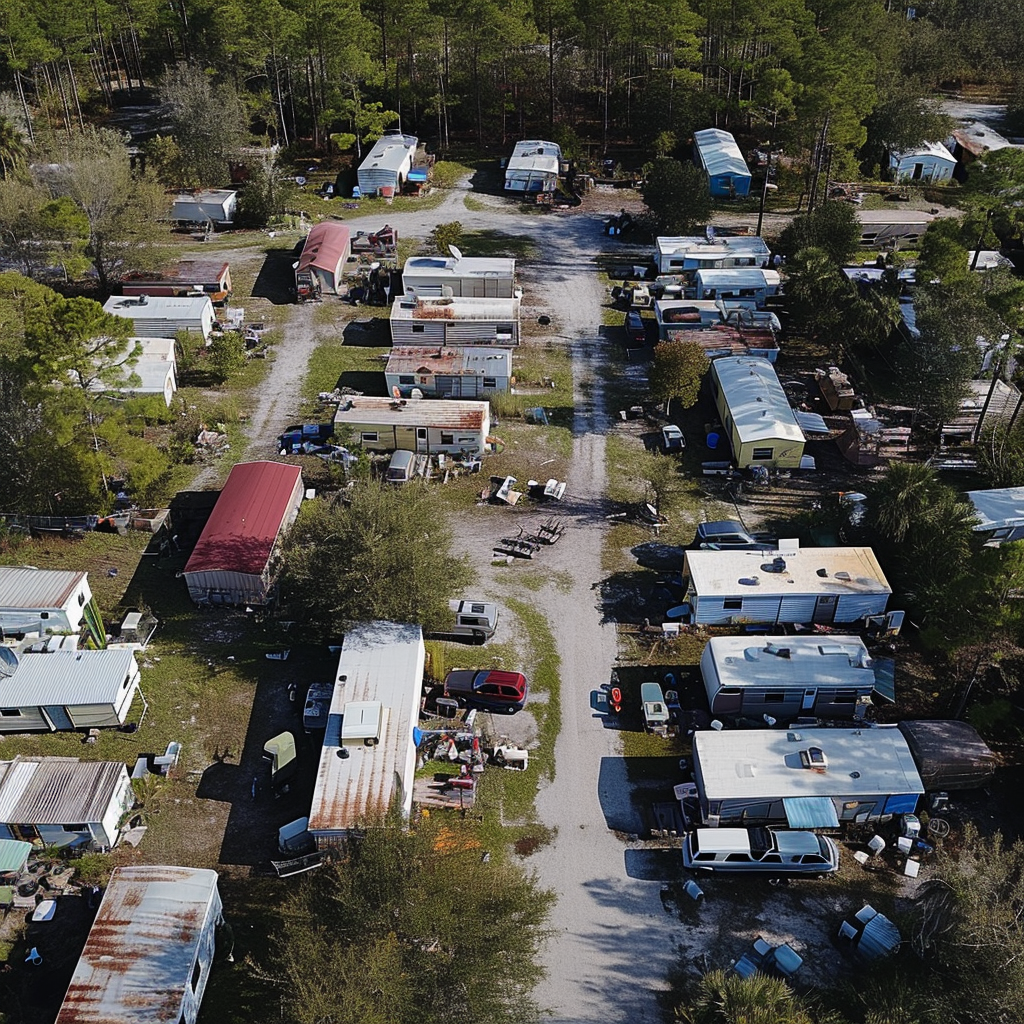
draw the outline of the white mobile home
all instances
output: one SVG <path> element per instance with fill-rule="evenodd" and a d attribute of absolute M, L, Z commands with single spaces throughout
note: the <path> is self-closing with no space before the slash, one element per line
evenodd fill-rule
<path fill-rule="evenodd" d="M 516 193 L 527 193 L 550 192 L 557 188 L 561 165 L 562 155 L 561 149 L 556 143 L 540 140 L 526 140 L 516 143 L 513 152 L 506 165 L 504 187 L 506 191 Z"/>
<path fill-rule="evenodd" d="M 32 842 L 44 846 L 83 846 L 98 850 L 108 850 L 117 844 L 122 817 L 134 806 L 134 794 L 126 766 L 121 762 L 85 762 L 69 757 L 19 757 L 0 763 L 0 837 Z"/>
<path fill-rule="evenodd" d="M 462 453 L 481 454 L 486 450 L 490 426 L 490 405 L 485 401 L 394 399 L 357 396 L 349 399 L 339 407 L 335 416 L 335 434 L 351 431 L 352 441 L 371 451 L 387 451 L 404 450 L 424 454 L 458 454 Z"/>
<path fill-rule="evenodd" d="M 385 374 L 388 390 L 393 395 L 407 397 L 414 388 L 429 396 L 452 399 L 485 397 L 490 394 L 509 391 L 512 366 L 512 354 L 509 348 L 479 348 L 467 346 L 448 348 L 422 348 L 411 346 L 402 346 L 392 349 L 385 368 Z"/>
<path fill-rule="evenodd" d="M 134 333 L 140 337 L 174 338 L 179 331 L 201 333 L 205 340 L 209 339 L 215 320 L 214 308 L 209 296 L 112 296 L 103 306 L 105 312 L 132 320 Z"/>
<path fill-rule="evenodd" d="M 111 649 L 102 650 L 60 650 L 48 653 L 27 653 L 9 658 L 0 674 L 0 732 L 56 731 L 118 726 L 124 724 L 140 684 L 140 671 L 132 649 Z"/>
<path fill-rule="evenodd" d="M 515 280 L 516 259 L 497 257 L 466 257 L 454 248 L 452 256 L 418 256 L 407 259 L 402 271 L 402 284 L 406 295 L 424 297 L 512 298 L 517 294 Z"/>
<path fill-rule="evenodd" d="M 434 297 L 408 296 L 394 299 L 390 315 L 392 345 L 439 346 L 470 345 L 492 347 L 513 347 L 519 344 L 520 298 L 506 298 Z"/>
<path fill-rule="evenodd" d="M 687 588 L 686 599 L 690 606 L 690 621 L 709 625 L 784 624 L 846 624 L 884 613 L 892 591 L 870 547 L 800 548 L 797 541 L 783 540 L 775 552 L 732 550 L 690 550 L 684 554 L 683 573 Z"/>
<path fill-rule="evenodd" d="M 130 343 L 139 350 L 134 364 L 123 363 L 123 383 L 114 389 L 117 393 L 132 396 L 159 395 L 169 407 L 177 388 L 175 342 L 173 338 L 151 338 L 137 337 L 130 339 Z M 108 390 L 103 381 L 95 380 L 90 389 L 101 392 Z"/>
<path fill-rule="evenodd" d="M 392 808 L 399 808 L 403 819 L 411 813 L 416 761 L 414 730 L 418 721 L 425 663 L 425 651 L 420 626 L 387 622 L 368 622 L 349 630 L 343 641 L 307 828 L 320 848 L 337 844 L 368 823 L 375 823 Z"/>
<path fill-rule="evenodd" d="M 760 268 L 766 265 L 772 254 L 766 243 L 759 236 L 662 236 L 655 239 L 655 260 L 659 273 L 664 275 L 683 274 L 703 269 Z"/>
<path fill-rule="evenodd" d="M 937 216 L 924 210 L 897 209 L 865 210 L 857 207 L 856 214 L 861 226 L 860 243 L 862 247 L 881 248 L 895 244 L 910 248 L 916 247 L 928 226 Z"/>
<path fill-rule="evenodd" d="M 906 740 L 896 726 L 835 728 L 698 731 L 693 736 L 694 775 L 703 825 L 711 827 L 769 825 L 801 829 L 838 827 L 840 822 L 869 822 L 914 812 L 924 788 Z"/>
<path fill-rule="evenodd" d="M 215 870 L 174 866 L 141 865 L 114 868 L 55 1024 L 195 1024 L 214 958 L 217 929 L 224 919 Z"/>
<path fill-rule="evenodd" d="M 232 469 L 199 539 L 183 571 L 191 599 L 200 605 L 265 606 L 274 597 L 270 566 L 279 543 L 297 517 L 304 491 L 300 467 L 285 464 L 260 461 L 236 464 Z"/>
<path fill-rule="evenodd" d="M 396 131 L 388 131 L 377 141 L 358 168 L 357 177 L 360 192 L 364 197 L 385 194 L 398 195 L 407 180 L 411 169 L 418 145 L 418 138 Z"/>
<path fill-rule="evenodd" d="M 0 636 L 44 636 L 50 633 L 82 634 L 83 642 L 89 647 L 103 647 L 106 643 L 106 635 L 99 608 L 93 597 L 86 572 L 63 570 L 46 570 L 29 567 L 0 567 Z"/>
<path fill-rule="evenodd" d="M 966 492 L 966 496 L 974 506 L 977 520 L 974 530 L 987 535 L 986 546 L 999 546 L 1000 544 L 1024 539 L 1024 486 Z"/>
<path fill-rule="evenodd" d="M 763 308 L 768 298 L 779 294 L 780 276 L 776 270 L 737 267 L 732 269 L 707 269 L 697 270 L 694 275 L 695 295 L 696 299 L 722 299 L 747 304 L 754 308 Z"/>
<path fill-rule="evenodd" d="M 713 196 L 741 197 L 748 195 L 751 183 L 750 171 L 732 134 L 716 127 L 694 132 L 694 160 L 708 178 L 709 190 Z"/>
<path fill-rule="evenodd" d="M 957 160 L 942 143 L 929 142 L 902 152 L 890 152 L 889 171 L 896 182 L 919 182 L 935 184 L 951 180 Z"/>
<path fill-rule="evenodd" d="M 218 228 L 230 226 L 234 220 L 237 207 L 237 190 L 206 190 L 194 193 L 179 195 L 173 203 L 170 220 L 183 225 L 200 225 Z"/>
<path fill-rule="evenodd" d="M 860 702 L 877 694 L 888 701 L 894 700 L 892 660 L 873 660 L 859 636 L 828 636 L 740 637 L 712 636 L 701 657 L 700 668 L 712 715 L 769 716 L 782 720 L 795 717 L 854 718 Z"/>
<path fill-rule="evenodd" d="M 712 361 L 709 376 L 709 383 L 717 411 L 731 445 L 733 458 L 739 468 L 761 465 L 776 468 L 799 468 L 803 457 L 805 438 L 797 419 L 772 365 L 767 359 L 746 356 L 718 358 Z"/>

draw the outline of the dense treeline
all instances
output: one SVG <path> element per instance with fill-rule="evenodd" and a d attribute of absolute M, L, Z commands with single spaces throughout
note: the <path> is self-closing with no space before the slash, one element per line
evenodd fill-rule
<path fill-rule="evenodd" d="M 708 123 L 756 130 L 805 153 L 825 147 L 840 166 L 867 142 L 869 130 L 887 143 L 918 131 L 919 98 L 934 87 L 980 81 L 1011 90 L 1024 68 L 1024 6 L 1014 0 L 936 0 L 916 5 L 916 18 L 908 19 L 904 0 L 637 0 L 628 6 L 603 0 L 405 0 L 195 0 L 107 2 L 5 0 L 0 8 L 0 72 L 11 90 L 29 141 L 44 127 L 82 125 L 96 108 L 157 83 L 167 70 L 185 61 L 209 70 L 213 78 L 237 89 L 258 133 L 287 146 L 305 138 L 324 147 L 334 132 L 360 135 L 382 110 L 400 114 L 403 127 L 445 144 L 455 135 L 482 144 L 549 132 L 571 144 L 578 136 L 605 147 L 612 140 L 649 146 L 661 131 L 682 137 Z"/>

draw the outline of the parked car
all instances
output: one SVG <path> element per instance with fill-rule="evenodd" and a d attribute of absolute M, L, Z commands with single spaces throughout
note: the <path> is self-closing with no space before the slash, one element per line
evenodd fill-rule
<path fill-rule="evenodd" d="M 326 729 L 329 712 L 334 690 L 334 683 L 313 682 L 308 689 L 303 711 L 303 724 L 306 734 Z"/>
<path fill-rule="evenodd" d="M 661 435 L 661 444 L 662 450 L 666 453 L 677 451 L 682 451 L 685 447 L 685 438 L 680 428 L 673 424 L 667 424 L 662 428 Z"/>
<path fill-rule="evenodd" d="M 402 484 L 408 482 L 413 478 L 415 470 L 415 457 L 412 452 L 400 450 L 392 454 L 385 476 L 386 482 L 394 484 Z"/>
<path fill-rule="evenodd" d="M 444 696 L 457 700 L 463 707 L 508 714 L 514 714 L 523 709 L 527 702 L 529 689 L 527 679 L 522 673 L 499 670 L 454 670 L 448 673 L 444 681 Z"/>
<path fill-rule="evenodd" d="M 837 872 L 839 867 L 839 848 L 833 839 L 806 831 L 776 831 L 766 828 L 698 828 L 688 834 L 683 845 L 683 864 L 686 869 L 719 873 L 758 873 L 772 875 L 799 875 L 820 876 Z"/>
<path fill-rule="evenodd" d="M 763 535 L 751 535 L 739 521 L 722 520 L 698 524 L 693 544 L 693 548 L 765 551 L 772 551 L 776 549 L 775 544 Z"/>
<path fill-rule="evenodd" d="M 625 313 L 624 322 L 624 327 L 628 341 L 640 345 L 646 345 L 647 333 L 641 314 L 635 310 L 631 310 Z"/>

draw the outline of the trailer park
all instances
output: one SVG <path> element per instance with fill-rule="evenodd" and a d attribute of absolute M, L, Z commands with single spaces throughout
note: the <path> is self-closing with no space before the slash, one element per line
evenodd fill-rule
<path fill-rule="evenodd" d="M 106 311 L 131 319 L 142 343 L 137 386 L 180 402 L 173 338 L 236 329 L 264 356 L 233 400 L 260 411 L 228 424 L 203 422 L 193 472 L 161 510 L 122 506 L 97 533 L 100 516 L 8 518 L 0 570 L 0 895 L 6 907 L 0 942 L 27 1020 L 116 1019 L 156 975 L 110 972 L 118 948 L 159 963 L 159 984 L 183 1021 L 229 1019 L 259 1001 L 275 905 L 393 810 L 404 827 L 464 830 L 485 856 L 521 865 L 557 896 L 537 999 L 561 1020 L 657 1019 L 659 998 L 708 967 L 773 974 L 810 993 L 870 975 L 887 956 L 912 957 L 914 911 L 929 880 L 975 831 L 1021 837 L 1019 742 L 979 680 L 999 664 L 976 643 L 948 660 L 927 649 L 889 562 L 857 531 L 889 464 L 928 454 L 978 510 L 975 528 L 994 544 L 1018 539 L 1021 494 L 979 485 L 974 445 L 987 425 L 1016 419 L 1022 396 L 987 363 L 955 420 L 927 426 L 873 400 L 860 366 L 832 364 L 833 349 L 789 328 L 786 265 L 772 257 L 781 222 L 763 240 L 727 202 L 748 195 L 752 179 L 736 143 L 715 128 L 697 134 L 699 162 L 724 212 L 703 236 L 617 236 L 624 212 L 642 210 L 635 192 L 591 187 L 573 205 L 528 207 L 520 200 L 554 193 L 566 167 L 554 142 L 524 140 L 505 163 L 505 193 L 431 188 L 429 161 L 413 137 L 386 135 L 367 156 L 351 209 L 273 240 L 235 232 L 181 245 L 181 264 L 108 299 Z M 451 598 L 448 622 L 339 622 L 334 636 L 313 629 L 314 610 L 288 604 L 281 554 L 310 511 L 372 487 L 430 491 L 473 581 Z M 647 376 L 657 345 L 695 341 L 709 362 L 697 401 L 686 409 L 652 395 Z M 883 228 L 917 240 L 918 223 L 862 219 L 871 247 Z M 441 253 L 432 244 L 432 228 L 458 219 L 463 238 Z M 846 275 L 869 288 L 876 247 Z M 228 195 L 212 195 L 211 229 L 232 214 Z M 836 844 L 839 871 L 825 872 L 818 837 Z M 604 918 L 615 944 L 585 931 Z M 694 870 L 683 869 L 683 842 L 693 842 Z M 777 834 L 778 852 L 750 846 Z"/>

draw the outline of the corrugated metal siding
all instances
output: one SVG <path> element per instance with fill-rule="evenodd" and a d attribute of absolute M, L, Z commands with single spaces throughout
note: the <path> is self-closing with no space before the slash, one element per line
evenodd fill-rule
<path fill-rule="evenodd" d="M 0 820 L 13 823 L 62 824 L 69 822 L 101 822 L 127 773 L 124 764 L 119 762 L 81 762 L 73 758 L 41 758 L 32 760 L 19 758 L 0 788 Z"/>
<path fill-rule="evenodd" d="M 725 601 L 734 599 L 725 597 L 698 597 L 695 610 L 695 621 L 710 624 L 725 624 L 745 622 L 757 623 L 768 622 L 775 622 L 779 607 L 779 599 L 772 597 L 755 597 L 744 594 L 739 596 L 742 600 L 741 608 L 725 608 Z"/>
<path fill-rule="evenodd" d="M 114 727 L 120 724 L 119 718 L 112 705 L 108 704 L 94 704 L 90 705 L 78 705 L 66 708 L 75 728 L 83 729 L 88 728 Z"/>
<path fill-rule="evenodd" d="M 780 622 L 789 623 L 807 623 L 812 622 L 816 603 L 816 595 L 795 594 L 791 596 L 784 596 L 781 601 Z"/>
<path fill-rule="evenodd" d="M 264 577 L 214 570 L 210 571 L 193 572 L 184 574 L 191 599 L 197 603 L 209 603 L 215 605 L 265 604 L 267 597 L 267 585 Z"/>
<path fill-rule="evenodd" d="M 13 675 L 5 680 L 0 698 L 6 707 L 26 708 L 42 705 L 70 705 L 99 703 L 115 705 L 122 703 L 126 691 L 123 685 L 126 678 L 138 682 L 139 670 L 133 651 L 126 649 L 109 649 L 100 651 L 88 650 L 25 654 Z"/>
<path fill-rule="evenodd" d="M 442 345 L 445 339 L 445 323 L 441 320 L 406 321 L 400 320 L 391 320 L 391 332 L 393 345 L 414 345 L 421 346 L 433 344 Z M 413 327 L 421 327 L 421 331 L 414 331 Z"/>
<path fill-rule="evenodd" d="M 884 614 L 888 601 L 889 593 L 883 594 L 857 594 L 841 595 L 837 603 L 835 622 L 854 622 L 866 615 Z"/>

